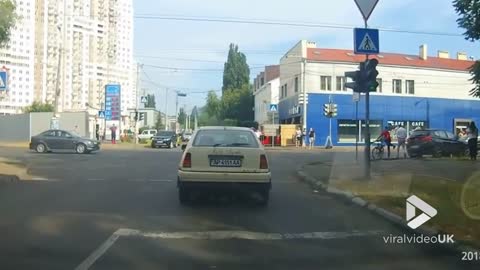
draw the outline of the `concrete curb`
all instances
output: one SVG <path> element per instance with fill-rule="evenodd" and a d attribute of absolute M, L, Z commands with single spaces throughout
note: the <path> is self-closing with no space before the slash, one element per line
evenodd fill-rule
<path fill-rule="evenodd" d="M 297 168 L 297 174 L 301 180 L 315 188 L 321 189 L 337 198 L 354 204 L 360 207 L 365 208 L 379 216 L 400 227 L 407 230 L 429 236 L 434 236 L 445 233 L 432 228 L 421 228 L 413 229 L 409 227 L 403 217 L 400 216 L 376 205 L 350 192 L 337 189 L 333 187 L 328 187 L 328 185 L 306 173 L 302 165 Z M 450 249 L 456 252 L 469 251 L 476 252 L 480 252 L 480 250 L 474 247 L 460 243 L 457 242 L 451 245 L 445 245 L 445 249 Z"/>

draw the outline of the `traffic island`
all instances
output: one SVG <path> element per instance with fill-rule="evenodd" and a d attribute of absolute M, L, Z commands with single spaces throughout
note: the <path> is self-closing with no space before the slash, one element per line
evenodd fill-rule
<path fill-rule="evenodd" d="M 409 230 L 426 235 L 454 234 L 455 248 L 462 251 L 480 249 L 480 171 L 477 171 L 476 164 L 470 163 L 473 167 L 466 173 L 455 179 L 443 176 L 450 174 L 445 172 L 455 167 L 454 162 L 465 163 L 461 161 L 448 161 L 450 165 L 432 172 L 428 166 L 419 171 L 421 160 L 407 160 L 403 162 L 385 162 L 372 164 L 371 179 L 362 178 L 363 167 L 359 164 L 340 165 L 333 162 L 321 162 L 311 163 L 298 168 L 298 175 L 315 189 L 325 191 L 338 198 L 365 208 L 394 223 Z M 437 210 L 438 214 L 421 226 L 414 230 L 407 226 L 406 215 L 406 200 L 412 195 L 417 196 Z"/>

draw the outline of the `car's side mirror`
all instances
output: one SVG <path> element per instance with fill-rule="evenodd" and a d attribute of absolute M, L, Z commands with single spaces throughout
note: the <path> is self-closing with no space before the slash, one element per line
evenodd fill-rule
<path fill-rule="evenodd" d="M 184 150 L 185 152 L 185 150 L 187 146 L 186 144 L 182 144 L 181 148 L 183 152 Z"/>

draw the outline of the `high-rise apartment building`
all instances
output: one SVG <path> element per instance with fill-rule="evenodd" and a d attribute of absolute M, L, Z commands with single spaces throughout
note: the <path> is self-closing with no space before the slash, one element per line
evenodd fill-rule
<path fill-rule="evenodd" d="M 133 62 L 133 11 L 132 0 L 37 0 L 37 9 L 36 24 L 37 42 L 35 48 L 35 98 L 41 101 L 51 103 L 58 103 L 58 111 L 82 111 L 91 109 L 92 113 L 104 106 L 105 90 L 105 84 L 120 84 L 122 88 L 121 102 L 123 115 L 127 115 L 127 109 L 135 106 L 136 96 L 136 90 L 133 75 L 135 71 L 135 66 Z M 55 89 L 60 91 L 55 102 Z"/>
<path fill-rule="evenodd" d="M 8 91 L 2 93 L 0 97 L 0 114 L 14 114 L 22 112 L 23 107 L 30 105 L 34 99 L 34 68 L 35 24 L 35 12 L 36 0 L 16 0 L 16 15 L 18 15 L 17 21 L 11 32 L 10 41 L 4 46 L 0 48 L 0 68 L 7 69 L 9 74 L 8 87 Z"/>

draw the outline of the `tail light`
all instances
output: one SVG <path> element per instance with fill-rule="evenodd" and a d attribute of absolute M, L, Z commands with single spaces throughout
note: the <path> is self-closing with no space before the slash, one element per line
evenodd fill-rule
<path fill-rule="evenodd" d="M 425 137 L 420 137 L 420 140 L 423 142 L 431 142 L 432 140 L 432 136 L 423 136 Z"/>
<path fill-rule="evenodd" d="M 262 154 L 260 157 L 260 169 L 268 169 L 268 162 L 266 156 L 267 155 Z"/>
<path fill-rule="evenodd" d="M 191 168 L 192 164 L 191 157 L 191 153 L 186 153 L 184 158 L 183 161 L 182 167 L 185 168 Z"/>

